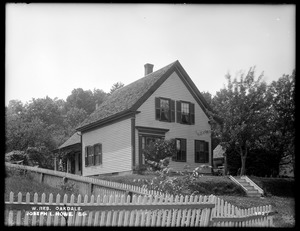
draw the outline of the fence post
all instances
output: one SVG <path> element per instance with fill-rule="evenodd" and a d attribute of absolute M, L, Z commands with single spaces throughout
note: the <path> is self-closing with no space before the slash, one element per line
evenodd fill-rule
<path fill-rule="evenodd" d="M 93 183 L 89 183 L 88 186 L 88 194 L 90 197 L 93 193 L 94 188 L 94 184 Z"/>
<path fill-rule="evenodd" d="M 41 173 L 40 176 L 40 183 L 43 183 L 44 177 L 44 173 Z"/>

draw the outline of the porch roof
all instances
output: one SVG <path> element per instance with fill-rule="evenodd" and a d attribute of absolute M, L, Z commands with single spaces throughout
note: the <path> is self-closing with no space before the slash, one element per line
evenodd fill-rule
<path fill-rule="evenodd" d="M 62 149 L 67 148 L 71 146 L 73 146 L 77 144 L 79 144 L 77 145 L 81 144 L 81 140 L 80 135 L 76 134 L 78 133 L 76 131 L 70 138 L 61 145 L 58 147 L 57 151 Z"/>

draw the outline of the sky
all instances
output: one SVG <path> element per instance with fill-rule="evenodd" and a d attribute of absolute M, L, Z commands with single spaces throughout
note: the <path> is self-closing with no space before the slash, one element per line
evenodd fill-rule
<path fill-rule="evenodd" d="M 5 106 L 11 100 L 19 100 L 25 103 L 33 99 L 48 97 L 66 100 L 74 88 L 86 90 L 101 89 L 107 93 L 115 82 L 121 82 L 126 85 L 144 76 L 144 64 L 149 63 L 153 64 L 155 71 L 173 62 L 178 60 L 201 92 L 210 92 L 213 96 L 218 91 L 223 88 L 226 83 L 225 74 L 230 73 L 233 78 L 255 66 L 257 77 L 264 71 L 264 79 L 268 84 L 279 79 L 284 74 L 291 74 L 295 67 L 295 5 L 271 4 L 249 5 L 217 4 L 213 5 L 197 4 L 71 4 L 48 3 L 22 4 L 6 3 L 5 61 Z"/>

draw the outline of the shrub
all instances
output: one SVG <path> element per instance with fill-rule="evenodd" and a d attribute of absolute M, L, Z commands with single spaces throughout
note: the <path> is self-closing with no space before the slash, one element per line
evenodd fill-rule
<path fill-rule="evenodd" d="M 153 142 L 150 142 L 143 151 L 143 156 L 144 154 L 146 164 L 155 171 L 157 170 L 161 170 L 169 165 L 169 159 L 170 158 L 176 154 L 176 150 L 175 141 L 174 139 L 168 140 L 161 139 L 157 139 Z"/>

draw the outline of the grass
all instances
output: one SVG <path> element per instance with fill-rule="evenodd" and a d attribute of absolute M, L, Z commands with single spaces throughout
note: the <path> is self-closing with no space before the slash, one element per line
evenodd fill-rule
<path fill-rule="evenodd" d="M 65 194 L 70 195 L 72 194 L 76 195 L 77 191 L 70 191 L 59 188 L 52 187 L 45 184 L 42 184 L 33 180 L 30 175 L 21 175 L 18 173 L 13 172 L 15 173 L 10 172 L 5 179 L 5 201 L 9 201 L 9 196 L 10 192 L 14 192 L 14 201 L 16 201 L 18 196 L 17 195 L 20 191 L 22 194 L 22 201 L 25 201 L 26 197 L 26 193 L 29 192 L 30 194 L 30 200 L 33 201 L 33 197 L 35 192 L 39 194 L 39 200 L 43 192 L 46 194 L 46 202 L 49 195 L 51 192 L 55 197 L 58 193 L 62 196 Z"/>

